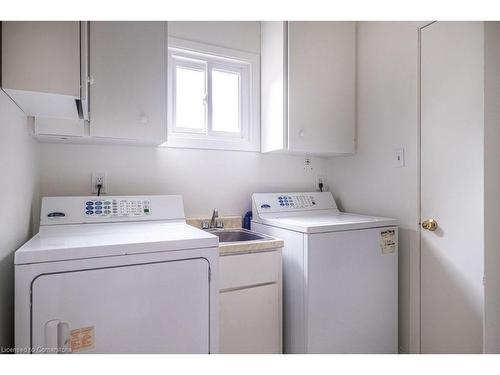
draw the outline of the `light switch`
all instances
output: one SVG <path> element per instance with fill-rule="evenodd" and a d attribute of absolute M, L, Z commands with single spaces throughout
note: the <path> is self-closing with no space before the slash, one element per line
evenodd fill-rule
<path fill-rule="evenodd" d="M 405 165 L 405 155 L 404 148 L 399 148 L 394 150 L 394 166 L 397 167 L 404 167 Z"/>

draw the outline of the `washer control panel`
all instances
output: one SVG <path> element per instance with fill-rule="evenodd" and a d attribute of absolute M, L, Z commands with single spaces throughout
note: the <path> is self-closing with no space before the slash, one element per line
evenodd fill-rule
<path fill-rule="evenodd" d="M 281 195 L 277 197 L 277 202 L 281 207 L 300 208 L 311 208 L 316 206 L 316 202 L 314 196 L 310 195 Z"/>
<path fill-rule="evenodd" d="M 102 199 L 94 199 L 86 200 L 83 208 L 86 217 L 94 217 L 98 218 L 107 217 L 141 217 L 151 215 L 151 204 L 149 199 L 108 199 L 104 198 Z"/>
<path fill-rule="evenodd" d="M 254 215 L 257 213 L 271 213 L 299 211 L 306 211 L 326 209 L 337 209 L 337 207 L 331 192 L 295 192 L 293 193 L 256 193 L 252 195 L 252 207 Z"/>

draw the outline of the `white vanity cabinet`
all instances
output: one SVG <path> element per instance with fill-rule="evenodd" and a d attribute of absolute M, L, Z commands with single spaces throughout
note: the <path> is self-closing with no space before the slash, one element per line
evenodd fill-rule
<path fill-rule="evenodd" d="M 356 52 L 356 22 L 287 22 L 269 21 L 262 22 L 261 39 L 261 96 L 262 100 L 261 111 L 262 131 L 261 148 L 262 152 L 278 151 L 299 154 L 326 156 L 352 154 L 355 150 L 355 84 Z"/>
<path fill-rule="evenodd" d="M 44 124 L 47 118 L 56 119 L 59 125 L 66 122 L 71 129 L 70 133 L 74 131 L 83 133 L 83 121 L 86 117 L 86 93 L 81 83 L 87 78 L 82 75 L 86 68 L 86 62 L 81 52 L 87 48 L 84 44 L 85 22 L 71 21 L 37 22 L 15 21 L 3 21 L 1 25 L 1 85 L 4 90 L 28 116 L 32 116 L 41 120 L 39 124 Z M 39 130 L 44 131 L 44 126 L 40 125 Z"/>
<path fill-rule="evenodd" d="M 239 253 L 221 256 L 219 266 L 220 288 L 220 353 L 246 353 L 282 353 L 282 282 L 281 267 L 281 247 L 255 253 Z"/>
<path fill-rule="evenodd" d="M 166 137 L 166 82 L 165 77 L 166 63 L 165 56 L 167 32 L 167 22 L 102 22 L 96 21 L 89 24 L 89 47 L 90 133 L 90 137 L 111 141 L 115 140 L 146 144 L 162 144 Z"/>

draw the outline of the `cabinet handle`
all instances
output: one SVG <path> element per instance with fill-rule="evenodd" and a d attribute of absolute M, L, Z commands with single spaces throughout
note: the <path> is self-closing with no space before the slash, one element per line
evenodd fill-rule
<path fill-rule="evenodd" d="M 88 76 L 87 79 L 87 81 L 89 85 L 93 85 L 94 83 L 94 76 Z"/>
<path fill-rule="evenodd" d="M 302 139 L 305 135 L 305 131 L 302 129 L 301 129 L 298 134 L 299 134 L 299 135 Z"/>

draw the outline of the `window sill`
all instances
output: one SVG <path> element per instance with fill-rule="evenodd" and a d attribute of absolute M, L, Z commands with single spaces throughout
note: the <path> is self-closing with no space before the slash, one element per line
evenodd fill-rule
<path fill-rule="evenodd" d="M 169 135 L 168 140 L 159 146 L 161 147 L 180 148 L 217 150 L 237 151 L 256 152 L 260 152 L 260 143 L 253 143 L 246 139 L 238 138 L 232 139 L 230 138 L 226 139 L 194 138 L 176 137 L 172 135 Z"/>

